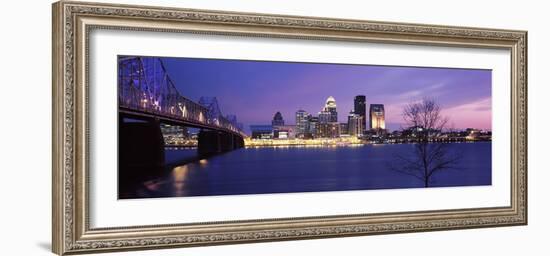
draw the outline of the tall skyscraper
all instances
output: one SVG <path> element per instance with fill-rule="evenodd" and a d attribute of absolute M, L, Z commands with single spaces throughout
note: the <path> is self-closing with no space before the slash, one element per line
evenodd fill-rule
<path fill-rule="evenodd" d="M 366 125 L 367 116 L 366 113 L 366 99 L 365 95 L 356 95 L 354 99 L 354 113 L 357 114 L 362 117 L 362 129 L 365 130 L 367 126 Z"/>
<path fill-rule="evenodd" d="M 313 137 L 318 137 L 318 129 L 319 119 L 318 117 L 310 116 L 308 120 L 308 126 L 309 130 L 308 133 Z"/>
<path fill-rule="evenodd" d="M 370 107 L 369 111 L 370 115 L 370 129 L 379 130 L 384 130 L 385 128 L 385 116 L 384 105 L 382 104 L 371 104 Z"/>
<path fill-rule="evenodd" d="M 281 113 L 280 112 L 276 112 L 276 113 L 273 118 L 272 122 L 272 126 L 284 126 L 284 120 Z"/>
<path fill-rule="evenodd" d="M 329 123 L 331 119 L 331 113 L 323 110 L 324 111 L 319 112 L 318 115 L 318 122 L 321 123 Z"/>
<path fill-rule="evenodd" d="M 300 137 L 300 136 L 304 136 L 305 134 L 309 132 L 309 118 L 310 116 L 306 111 L 302 110 L 298 110 L 296 113 L 296 135 Z"/>
<path fill-rule="evenodd" d="M 340 136 L 340 126 L 338 122 L 338 118 L 335 99 L 331 96 L 327 98 L 324 108 L 319 112 L 318 119 L 318 123 L 316 127 L 316 134 L 318 137 L 333 138 Z"/>
<path fill-rule="evenodd" d="M 329 96 L 326 101 L 325 107 L 324 107 L 323 111 L 328 112 L 330 113 L 329 122 L 338 122 L 337 110 L 336 109 L 337 106 L 334 97 L 330 96 Z"/>
<path fill-rule="evenodd" d="M 350 136 L 361 136 L 363 133 L 364 129 L 363 125 L 363 121 L 364 121 L 362 116 L 352 111 L 348 116 L 348 132 Z"/>

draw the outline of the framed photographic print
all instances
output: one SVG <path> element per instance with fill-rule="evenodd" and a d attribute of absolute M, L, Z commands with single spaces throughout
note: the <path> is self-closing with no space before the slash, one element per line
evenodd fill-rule
<path fill-rule="evenodd" d="M 523 31 L 258 14 L 61 1 L 53 4 L 53 251 L 60 254 L 190 246 L 489 227 L 527 224 L 527 31 Z"/>

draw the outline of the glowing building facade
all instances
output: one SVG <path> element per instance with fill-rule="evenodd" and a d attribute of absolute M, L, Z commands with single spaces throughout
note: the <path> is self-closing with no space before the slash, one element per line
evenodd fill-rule
<path fill-rule="evenodd" d="M 340 136 L 340 127 L 338 121 L 337 106 L 334 97 L 329 96 L 326 101 L 325 105 L 321 112 L 319 112 L 318 119 L 318 123 L 316 129 L 316 137 L 330 138 L 334 138 Z"/>
<path fill-rule="evenodd" d="M 328 123 L 329 122 L 333 123 L 334 122 L 338 122 L 338 117 L 336 108 L 337 106 L 334 97 L 330 96 L 329 96 L 326 101 L 325 108 L 324 106 L 323 112 L 324 112 L 328 113 L 329 117 Z"/>
<path fill-rule="evenodd" d="M 382 104 L 371 104 L 370 107 L 369 111 L 370 119 L 370 129 L 373 130 L 385 130 L 385 116 L 384 105 Z"/>

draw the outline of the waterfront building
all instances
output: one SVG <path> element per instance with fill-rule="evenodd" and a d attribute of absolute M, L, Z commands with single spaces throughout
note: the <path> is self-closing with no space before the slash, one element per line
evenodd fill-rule
<path fill-rule="evenodd" d="M 385 130 L 385 116 L 384 105 L 382 104 L 371 104 L 370 107 L 369 111 L 370 117 L 370 129 L 373 130 Z"/>
<path fill-rule="evenodd" d="M 272 123 L 273 126 L 283 126 L 284 124 L 284 120 L 281 113 L 280 112 L 276 112 L 276 113 L 273 118 Z"/>
<path fill-rule="evenodd" d="M 330 123 L 320 123 L 318 124 L 317 133 L 317 137 L 324 138 L 335 138 L 339 137 L 340 133 L 340 127 L 339 123 L 335 123 L 334 122 Z"/>
<path fill-rule="evenodd" d="M 354 113 L 353 111 L 349 113 L 348 118 L 348 131 L 350 136 L 361 136 L 363 133 L 364 129 L 363 125 L 364 121 L 362 116 L 360 114 Z"/>
<path fill-rule="evenodd" d="M 278 130 L 278 129 L 273 131 L 273 138 L 278 139 L 289 139 L 289 132 L 285 130 Z"/>
<path fill-rule="evenodd" d="M 306 111 L 302 110 L 298 110 L 296 113 L 296 135 L 299 137 L 304 137 L 309 131 L 309 120 L 310 116 Z"/>
<path fill-rule="evenodd" d="M 347 134 L 345 135 L 349 134 L 349 124 L 347 123 L 342 123 L 338 124 L 340 125 L 340 135 Z"/>
<path fill-rule="evenodd" d="M 165 124 L 161 124 L 160 126 L 163 137 L 166 146 L 167 145 L 183 145 L 192 138 L 189 137 L 191 137 L 187 128 L 183 126 L 171 125 Z"/>
<path fill-rule="evenodd" d="M 356 95 L 354 99 L 354 108 L 353 112 L 356 114 L 357 114 L 362 117 L 362 129 L 361 134 L 365 130 L 367 126 L 366 125 L 367 116 L 366 113 L 366 99 L 365 95 Z"/>
<path fill-rule="evenodd" d="M 309 129 L 307 134 L 306 137 L 317 137 L 317 133 L 319 121 L 319 118 L 314 116 L 310 116 L 308 120 L 308 129 Z"/>
<path fill-rule="evenodd" d="M 318 115 L 318 119 L 319 123 L 329 123 L 331 118 L 331 113 L 323 110 L 324 111 L 319 112 Z"/>
<path fill-rule="evenodd" d="M 334 138 L 338 138 L 340 135 L 340 124 L 336 122 L 331 122 L 329 126 L 329 135 L 328 137 Z"/>
<path fill-rule="evenodd" d="M 339 137 L 340 131 L 340 126 L 338 122 L 338 119 L 335 99 L 331 96 L 326 99 L 325 106 L 319 114 L 318 119 L 318 123 L 316 129 L 316 134 L 315 132 L 316 137 L 328 138 L 332 138 Z"/>
<path fill-rule="evenodd" d="M 296 138 L 296 132 L 297 126 L 295 125 L 284 125 L 282 126 L 273 126 L 273 138 L 280 139 L 292 139 Z"/>
<path fill-rule="evenodd" d="M 272 139 L 273 137 L 273 126 L 269 125 L 250 125 L 251 134 L 251 138 L 256 139 Z"/>
<path fill-rule="evenodd" d="M 160 126 L 162 134 L 165 136 L 178 136 L 185 137 L 185 138 L 189 137 L 189 133 L 187 128 L 183 126 L 173 125 L 165 124 L 161 124 Z"/>

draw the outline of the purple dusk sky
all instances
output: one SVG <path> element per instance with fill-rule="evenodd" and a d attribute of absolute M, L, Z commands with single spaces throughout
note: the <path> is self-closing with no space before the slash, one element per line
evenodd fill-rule
<path fill-rule="evenodd" d="M 458 129 L 469 128 L 491 129 L 491 70 L 409 67 L 330 64 L 226 60 L 182 58 L 162 58 L 168 72 L 181 94 L 196 101 L 202 96 L 216 96 L 223 114 L 236 114 L 239 122 L 243 123 L 247 131 L 250 124 L 269 124 L 277 111 L 281 112 L 286 124 L 295 124 L 295 113 L 299 108 L 315 115 L 323 108 L 327 98 L 333 95 L 337 104 L 338 118 L 340 122 L 347 122 L 348 113 L 353 109 L 353 100 L 355 95 L 366 95 L 368 112 L 368 104 L 385 104 L 387 128 L 391 130 L 399 129 L 403 122 L 402 109 L 408 103 L 420 100 L 425 97 L 433 98 L 442 106 L 444 114 L 449 117 L 451 126 Z"/>

